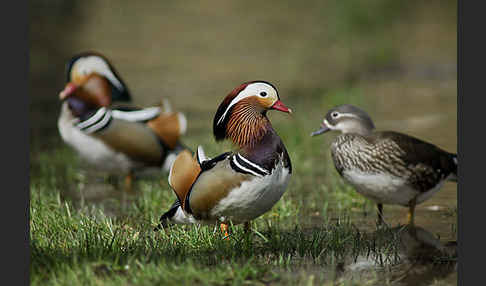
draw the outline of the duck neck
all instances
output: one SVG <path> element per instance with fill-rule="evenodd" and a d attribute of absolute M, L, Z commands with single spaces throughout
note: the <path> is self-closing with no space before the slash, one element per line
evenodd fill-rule
<path fill-rule="evenodd" d="M 369 129 L 362 126 L 356 126 L 356 127 L 348 129 L 342 131 L 342 134 L 356 134 L 365 137 L 369 136 L 372 134 L 372 130 Z"/>
<path fill-rule="evenodd" d="M 290 166 L 290 161 L 284 146 L 280 138 L 270 124 L 268 123 L 266 131 L 262 137 L 252 145 L 247 145 L 240 148 L 239 153 L 246 158 L 251 161 L 259 165 L 268 170 L 272 170 L 282 154 L 287 158 L 283 159 L 286 161 L 288 166 Z"/>
<path fill-rule="evenodd" d="M 227 137 L 229 137 L 232 142 L 242 150 L 250 150 L 261 141 L 262 141 L 266 134 L 273 129 L 270 122 L 266 116 L 265 112 L 260 112 L 254 108 L 242 106 L 234 111 L 227 125 Z"/>
<path fill-rule="evenodd" d="M 84 120 L 93 114 L 99 107 L 94 106 L 94 105 L 79 98 L 74 96 L 71 96 L 65 100 L 65 102 L 69 108 L 69 109 L 74 117 L 81 118 L 79 119 Z"/>

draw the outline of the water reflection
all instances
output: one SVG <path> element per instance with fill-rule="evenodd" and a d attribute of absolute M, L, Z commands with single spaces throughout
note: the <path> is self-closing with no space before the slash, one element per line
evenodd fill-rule
<path fill-rule="evenodd" d="M 383 264 L 375 258 L 370 257 L 360 256 L 353 262 L 342 268 L 340 280 L 346 280 L 353 276 L 354 279 L 370 275 L 371 270 L 377 270 L 381 279 L 389 281 L 394 285 L 429 285 L 437 280 L 446 280 L 454 285 L 457 278 L 457 245 L 456 241 L 443 242 L 431 232 L 419 226 L 404 225 L 389 229 L 388 235 L 393 239 L 398 238 L 399 243 L 398 248 L 398 258 L 399 263 L 393 263 L 393 260 L 387 260 Z M 382 231 L 378 229 L 375 234 Z"/>

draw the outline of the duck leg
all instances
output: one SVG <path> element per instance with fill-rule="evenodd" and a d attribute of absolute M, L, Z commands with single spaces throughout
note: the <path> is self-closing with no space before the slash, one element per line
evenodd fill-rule
<path fill-rule="evenodd" d="M 379 225 L 384 224 L 383 213 L 383 204 L 378 202 L 377 207 L 378 223 Z"/>
<path fill-rule="evenodd" d="M 222 239 L 229 240 L 228 226 L 229 225 L 225 223 L 221 223 L 220 226 L 221 232 L 224 234 L 224 238 Z"/>
<path fill-rule="evenodd" d="M 129 172 L 125 177 L 125 191 L 128 193 L 132 193 L 133 191 L 133 183 L 134 177 L 133 172 Z"/>
<path fill-rule="evenodd" d="M 414 197 L 409 203 L 409 211 L 407 216 L 407 220 L 409 225 L 414 226 L 414 213 L 416 205 L 416 197 Z"/>

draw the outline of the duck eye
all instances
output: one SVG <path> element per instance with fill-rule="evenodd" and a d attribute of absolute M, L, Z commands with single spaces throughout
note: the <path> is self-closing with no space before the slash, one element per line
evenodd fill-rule
<path fill-rule="evenodd" d="M 338 112 L 334 112 L 330 115 L 335 118 L 338 117 L 339 113 Z"/>
<path fill-rule="evenodd" d="M 260 96 L 265 97 L 267 96 L 267 93 L 265 91 L 261 91 L 263 92 L 260 92 Z"/>

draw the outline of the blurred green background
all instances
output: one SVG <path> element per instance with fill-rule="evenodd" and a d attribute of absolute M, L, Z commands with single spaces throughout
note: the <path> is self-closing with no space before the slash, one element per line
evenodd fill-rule
<path fill-rule="evenodd" d="M 167 97 L 178 109 L 204 117 L 203 125 L 208 125 L 219 102 L 232 88 L 245 81 L 259 79 L 270 81 L 277 86 L 284 102 L 305 101 L 318 93 L 324 104 L 309 104 L 309 110 L 316 110 L 321 118 L 329 103 L 324 101 L 329 92 L 359 92 L 365 106 L 375 119 L 379 129 L 393 128 L 423 137 L 451 150 L 456 149 L 456 51 L 456 1 L 435 0 L 431 1 L 341 0 L 317 1 L 229 1 L 193 2 L 171 1 L 88 1 L 32 0 L 30 12 L 30 38 L 31 134 L 30 139 L 32 160 L 39 151 L 50 149 L 61 143 L 56 123 L 60 105 L 56 96 L 65 84 L 65 63 L 73 54 L 86 50 L 97 50 L 108 57 L 128 84 L 136 104 L 147 105 L 159 102 L 161 97 Z M 310 117 L 311 113 L 296 110 L 295 116 L 309 117 L 309 125 L 317 126 L 319 118 Z"/>

